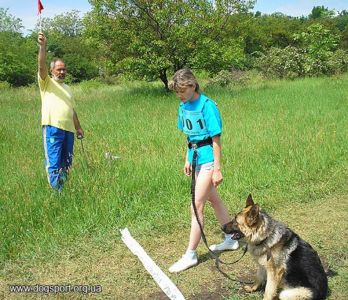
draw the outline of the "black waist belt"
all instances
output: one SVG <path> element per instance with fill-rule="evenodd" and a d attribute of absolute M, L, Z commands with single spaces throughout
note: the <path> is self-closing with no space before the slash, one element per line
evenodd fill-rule
<path fill-rule="evenodd" d="M 190 149 L 193 148 L 197 148 L 208 145 L 212 145 L 213 142 L 211 137 L 210 137 L 206 139 L 198 142 L 196 143 L 189 142 L 188 144 L 188 148 Z"/>

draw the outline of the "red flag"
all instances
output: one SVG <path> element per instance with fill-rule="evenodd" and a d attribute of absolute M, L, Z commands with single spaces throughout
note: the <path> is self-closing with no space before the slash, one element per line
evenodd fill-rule
<path fill-rule="evenodd" d="M 41 12 L 44 8 L 40 0 L 38 0 L 38 15 L 42 13 Z"/>

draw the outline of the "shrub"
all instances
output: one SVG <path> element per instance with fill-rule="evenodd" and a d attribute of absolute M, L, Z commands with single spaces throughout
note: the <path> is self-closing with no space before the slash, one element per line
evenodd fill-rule
<path fill-rule="evenodd" d="M 219 72 L 208 82 L 207 86 L 219 86 L 224 87 L 230 84 L 232 81 L 230 72 L 226 70 L 223 70 Z"/>
<path fill-rule="evenodd" d="M 239 86 L 247 84 L 250 80 L 250 74 L 248 71 L 244 71 L 236 69 L 232 69 L 231 71 L 225 70 L 223 70 L 217 73 L 214 77 L 210 79 L 207 85 L 208 86 L 217 86 L 221 87 L 232 86 Z"/>
<path fill-rule="evenodd" d="M 267 53 L 262 55 L 255 59 L 255 65 L 266 77 L 287 78 L 294 78 L 302 76 L 316 76 L 326 74 L 335 74 L 344 72 L 347 68 L 347 54 L 342 50 L 335 51 L 338 43 L 338 36 L 320 24 L 313 24 L 304 32 L 294 35 L 294 41 L 297 45 L 296 47 L 292 46 L 288 46 L 282 49 L 273 47 Z"/>
<path fill-rule="evenodd" d="M 340 74 L 346 72 L 348 69 L 348 53 L 341 49 L 340 49 L 336 51 L 328 58 L 327 64 L 328 74 L 332 74 L 332 75 L 336 74 Z"/>
<path fill-rule="evenodd" d="M 11 86 L 8 82 L 4 81 L 0 81 L 0 90 L 2 90 L 9 89 Z"/>
<path fill-rule="evenodd" d="M 303 50 L 292 46 L 288 46 L 283 49 L 272 47 L 268 53 L 260 56 L 256 60 L 255 64 L 256 68 L 260 70 L 266 77 L 274 78 L 287 78 L 291 79 L 304 75 L 305 55 Z"/>

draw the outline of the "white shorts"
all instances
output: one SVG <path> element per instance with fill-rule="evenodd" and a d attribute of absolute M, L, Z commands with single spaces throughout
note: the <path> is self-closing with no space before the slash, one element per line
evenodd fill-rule
<path fill-rule="evenodd" d="M 214 166 L 214 162 L 211 162 L 207 163 L 199 165 L 196 166 L 195 172 L 198 172 L 202 170 L 204 171 L 208 171 L 213 170 Z"/>

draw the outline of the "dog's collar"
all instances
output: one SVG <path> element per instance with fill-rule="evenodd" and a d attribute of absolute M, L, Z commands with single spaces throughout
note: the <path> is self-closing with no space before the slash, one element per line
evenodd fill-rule
<path fill-rule="evenodd" d="M 266 245 L 265 244 L 266 250 L 267 261 L 269 261 L 271 257 L 271 252 L 270 248 Z M 265 239 L 254 245 L 258 247 L 262 245 L 267 239 L 266 237 Z"/>

